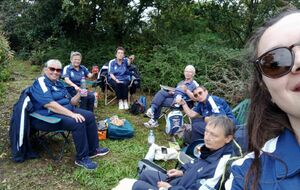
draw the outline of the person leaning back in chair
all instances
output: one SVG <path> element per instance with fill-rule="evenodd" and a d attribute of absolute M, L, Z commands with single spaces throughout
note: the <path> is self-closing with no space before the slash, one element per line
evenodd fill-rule
<path fill-rule="evenodd" d="M 176 87 L 175 90 L 168 90 L 163 89 L 157 92 L 154 97 L 151 104 L 151 107 L 147 110 L 146 115 L 151 118 L 148 122 L 144 123 L 144 124 L 147 128 L 151 128 L 156 127 L 159 125 L 157 120 L 159 119 L 161 112 L 162 107 L 170 107 L 175 103 L 174 100 L 177 95 L 181 95 L 181 97 L 185 100 L 191 100 L 189 101 L 193 103 L 197 99 L 193 96 L 193 92 L 199 85 L 193 78 L 195 74 L 195 70 L 194 66 L 190 65 L 187 65 L 184 70 L 184 75 L 185 79 L 179 82 Z"/>
<path fill-rule="evenodd" d="M 192 130 L 191 139 L 188 141 L 192 142 L 199 139 L 202 139 L 204 134 L 206 124 L 209 118 L 213 115 L 225 115 L 232 120 L 232 121 L 236 126 L 237 122 L 235 116 L 234 116 L 230 107 L 225 100 L 219 97 L 210 95 L 207 89 L 203 86 L 198 86 L 194 91 L 194 96 L 198 102 L 198 104 L 192 109 L 187 105 L 185 100 L 183 99 L 177 99 L 176 102 L 177 103 L 182 106 L 184 111 L 189 117 L 194 118 L 198 117 L 200 114 L 201 118 L 192 121 Z"/>
<path fill-rule="evenodd" d="M 129 90 L 128 85 L 129 87 L 131 81 L 131 77 L 127 67 L 131 64 L 130 59 L 126 58 L 125 57 L 125 49 L 122 47 L 118 47 L 116 50 L 115 55 L 117 57 L 109 62 L 109 67 L 108 74 L 109 72 L 109 77 L 108 81 L 114 90 L 116 94 L 117 98 L 119 102 L 119 109 L 129 109 L 128 102 L 128 92 Z"/>
<path fill-rule="evenodd" d="M 32 118 L 31 121 L 31 125 L 38 130 L 44 131 L 67 130 L 72 132 L 72 136 L 74 141 L 77 154 L 75 164 L 83 167 L 87 169 L 96 169 L 98 164 L 89 159 L 99 156 L 103 156 L 109 152 L 109 148 L 100 148 L 97 132 L 97 128 L 95 119 L 95 115 L 91 112 L 83 109 L 77 108 L 74 105 L 80 100 L 80 91 L 75 96 L 71 97 L 61 81 L 59 81 L 62 69 L 62 65 L 60 61 L 55 59 L 51 59 L 46 62 L 46 66 L 44 69 L 45 75 L 38 78 L 30 88 L 30 98 L 32 102 L 34 111 L 42 115 L 53 116 L 62 119 L 58 124 L 50 124 L 38 119 Z"/>
<path fill-rule="evenodd" d="M 79 90 L 81 90 L 81 79 L 84 78 L 92 78 L 96 73 L 90 73 L 88 69 L 85 66 L 81 65 L 82 56 L 80 52 L 73 52 L 72 50 L 70 57 L 71 64 L 68 65 L 64 67 L 62 76 L 67 84 L 70 85 L 66 88 L 72 97 L 76 95 Z M 94 109 L 94 105 L 95 97 L 93 92 L 87 92 L 86 96 L 82 96 L 81 99 L 80 104 L 80 108 L 88 110 L 93 112 Z"/>
<path fill-rule="evenodd" d="M 206 129 L 205 128 L 204 144 L 201 148 L 200 153 L 201 151 L 200 157 L 195 159 L 188 163 L 182 165 L 181 169 L 171 169 L 166 174 L 156 171 L 146 170 L 142 172 L 138 180 L 133 184 L 132 190 L 146 190 L 150 189 L 157 190 L 185 190 L 208 189 L 218 189 L 220 184 L 221 178 L 228 160 L 234 153 L 232 142 L 235 127 L 231 120 L 224 116 L 216 116 L 209 119 Z"/>

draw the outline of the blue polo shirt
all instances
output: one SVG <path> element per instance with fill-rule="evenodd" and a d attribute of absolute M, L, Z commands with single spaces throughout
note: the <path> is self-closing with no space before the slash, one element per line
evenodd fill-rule
<path fill-rule="evenodd" d="M 261 172 L 260 177 L 258 181 L 259 185 L 258 184 L 259 189 L 268 190 L 294 190 L 300 188 L 300 147 L 295 136 L 289 129 L 285 129 L 278 137 L 271 139 L 265 143 L 260 154 L 259 158 L 261 166 Z M 250 166 L 254 159 L 254 154 L 252 151 L 243 158 L 236 161 L 232 163 L 230 179 L 225 183 L 226 190 L 238 190 L 243 189 L 247 173 L 250 168 Z M 247 187 L 251 187 L 251 179 L 250 181 Z"/>
<path fill-rule="evenodd" d="M 72 82 L 78 86 L 82 85 L 81 84 L 81 81 L 82 77 L 88 78 L 87 77 L 89 73 L 90 73 L 88 69 L 84 66 L 83 65 L 79 65 L 79 69 L 78 71 L 74 68 L 72 64 L 71 64 L 64 67 L 62 77 L 68 77 Z"/>
<path fill-rule="evenodd" d="M 234 122 L 235 125 L 237 125 L 237 122 L 235 116 L 234 116 L 230 107 L 225 100 L 219 97 L 215 96 L 208 95 L 205 101 L 206 102 L 198 102 L 198 103 L 194 108 L 193 110 L 198 113 L 203 117 L 205 117 L 215 115 L 225 115 Z"/>
<path fill-rule="evenodd" d="M 130 77 L 130 73 L 128 69 L 128 60 L 127 58 L 123 58 L 122 63 L 120 66 L 117 62 L 117 59 L 114 59 L 109 62 L 109 68 L 108 73 L 110 74 L 112 73 L 118 80 L 123 81 L 127 81 L 131 80 Z M 110 79 L 110 76 L 109 77 Z"/>
<path fill-rule="evenodd" d="M 184 84 L 184 80 L 182 81 L 181 81 L 177 84 L 174 95 L 175 95 L 175 96 L 179 94 L 183 96 L 181 97 L 185 100 L 189 100 L 190 99 L 189 97 L 179 86 L 183 84 L 186 86 L 187 86 L 188 90 L 190 90 L 192 93 L 199 85 L 195 80 L 185 83 Z"/>
<path fill-rule="evenodd" d="M 50 103 L 51 101 L 55 101 L 64 107 L 72 111 L 74 108 L 74 106 L 70 104 L 70 101 L 71 97 L 68 92 L 64 86 L 62 82 L 58 81 L 53 82 L 45 75 L 44 75 L 35 80 L 33 84 L 30 88 L 30 98 L 33 105 L 34 111 L 42 115 L 51 115 L 54 113 L 44 107 L 44 105 Z"/>

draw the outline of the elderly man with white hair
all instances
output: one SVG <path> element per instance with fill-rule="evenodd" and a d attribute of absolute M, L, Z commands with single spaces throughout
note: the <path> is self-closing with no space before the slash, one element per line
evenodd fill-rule
<path fill-rule="evenodd" d="M 174 100 L 177 95 L 181 95 L 184 100 L 190 100 L 194 101 L 196 100 L 194 96 L 193 97 L 193 92 L 199 85 L 193 78 L 195 75 L 195 67 L 192 65 L 187 65 L 184 70 L 184 75 L 185 79 L 179 82 L 174 90 L 165 90 L 163 89 L 157 92 L 154 97 L 151 104 L 151 107 L 147 110 L 146 115 L 151 118 L 148 122 L 144 123 L 144 124 L 147 128 L 151 128 L 159 126 L 158 125 L 158 121 L 157 121 L 161 113 L 162 106 L 163 107 L 171 107 L 175 102 Z"/>

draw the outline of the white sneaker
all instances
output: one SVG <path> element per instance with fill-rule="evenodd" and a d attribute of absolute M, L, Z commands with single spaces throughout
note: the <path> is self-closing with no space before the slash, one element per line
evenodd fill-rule
<path fill-rule="evenodd" d="M 124 109 L 127 110 L 129 109 L 128 102 L 126 101 L 125 100 L 123 106 L 124 104 Z"/>
<path fill-rule="evenodd" d="M 124 105 L 123 100 L 119 100 L 119 108 L 120 110 L 124 109 Z"/>
<path fill-rule="evenodd" d="M 144 126 L 148 128 L 154 128 L 159 126 L 158 121 L 154 120 L 155 119 L 150 119 L 149 121 L 144 123 Z"/>
<path fill-rule="evenodd" d="M 154 113 L 151 107 L 145 112 L 147 113 L 145 113 L 147 117 L 152 118 L 154 117 Z"/>

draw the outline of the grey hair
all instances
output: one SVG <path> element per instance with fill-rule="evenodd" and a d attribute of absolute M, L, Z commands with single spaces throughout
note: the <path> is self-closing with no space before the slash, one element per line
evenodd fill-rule
<path fill-rule="evenodd" d="M 230 135 L 234 136 L 235 128 L 234 123 L 228 117 L 224 115 L 221 115 L 217 116 L 212 116 L 210 117 L 208 122 L 207 125 L 215 127 L 222 128 L 224 132 L 225 136 L 226 137 Z"/>
<path fill-rule="evenodd" d="M 62 63 L 57 59 L 52 59 L 48 60 L 45 64 L 45 67 L 50 67 L 50 66 L 55 64 L 56 65 L 61 68 L 62 68 Z"/>
<path fill-rule="evenodd" d="M 73 57 L 76 56 L 80 56 L 81 59 L 82 57 L 82 56 L 80 52 L 76 51 L 72 51 L 70 55 L 70 59 L 71 61 Z"/>
<path fill-rule="evenodd" d="M 188 70 L 187 69 L 192 71 L 194 75 L 196 74 L 196 70 L 194 66 L 192 65 L 187 65 L 184 70 Z"/>

